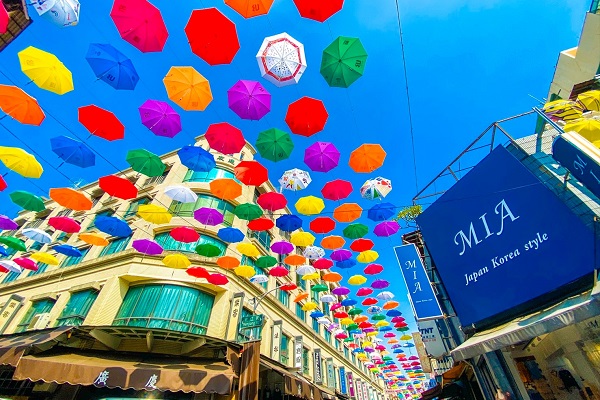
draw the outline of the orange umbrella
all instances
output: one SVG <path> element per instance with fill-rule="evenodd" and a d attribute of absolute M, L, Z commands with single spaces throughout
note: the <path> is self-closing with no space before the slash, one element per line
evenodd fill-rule
<path fill-rule="evenodd" d="M 367 321 L 368 321 L 369 318 L 365 315 L 360 315 L 354 318 L 354 320 L 355 323 L 361 323 Z"/>
<path fill-rule="evenodd" d="M 382 308 L 385 310 L 390 310 L 395 308 L 399 306 L 400 304 L 399 302 L 392 300 L 385 303 Z"/>
<path fill-rule="evenodd" d="M 108 240 L 103 237 L 103 236 L 96 233 L 82 233 L 80 234 L 79 235 L 79 239 L 89 244 L 99 246 L 106 246 L 109 244 Z"/>
<path fill-rule="evenodd" d="M 382 166 L 386 155 L 386 153 L 379 144 L 363 144 L 353 151 L 350 156 L 349 165 L 355 172 L 364 173 L 370 173 Z"/>
<path fill-rule="evenodd" d="M 217 264 L 220 268 L 231 270 L 229 269 L 234 269 L 240 265 L 240 261 L 236 258 L 229 256 L 224 256 L 217 259 Z"/>
<path fill-rule="evenodd" d="M 325 237 L 321 241 L 321 247 L 322 247 L 329 250 L 333 250 L 338 249 L 343 247 L 345 243 L 345 239 L 340 236 L 333 235 Z"/>
<path fill-rule="evenodd" d="M 45 118 L 45 114 L 40 107 L 36 99 L 30 96 L 21 89 L 15 86 L 4 85 L 0 85 L 0 109 L 5 113 L 21 123 L 24 124 L 39 126 Z"/>
<path fill-rule="evenodd" d="M 242 194 L 242 186 L 238 183 L 232 179 L 226 178 L 221 178 L 212 180 L 209 185 L 211 193 L 217 197 L 221 199 L 228 200 L 234 200 Z"/>
<path fill-rule="evenodd" d="M 91 200 L 82 193 L 74 189 L 68 188 L 51 188 L 49 192 L 50 198 L 57 202 L 61 206 L 77 211 L 91 210 L 93 204 Z"/>
<path fill-rule="evenodd" d="M 362 208 L 358 204 L 354 203 L 345 203 L 338 207 L 334 210 L 333 217 L 339 222 L 352 222 L 356 220 L 361 216 L 362 212 Z"/>
<path fill-rule="evenodd" d="M 288 256 L 284 259 L 284 263 L 289 265 L 296 266 L 302 265 L 306 263 L 306 258 L 302 256 L 294 254 Z"/>
<path fill-rule="evenodd" d="M 199 73 L 191 66 L 184 66 L 180 67 L 172 67 L 163 80 L 169 99 L 177 104 L 186 111 L 204 111 L 213 98 L 210 86 L 208 80 Z"/>
<path fill-rule="evenodd" d="M 301 293 L 297 295 L 293 301 L 295 303 L 297 303 L 309 297 L 309 294 L 307 293 Z"/>
<path fill-rule="evenodd" d="M 322 276 L 322 280 L 328 282 L 338 282 L 342 280 L 342 276 L 339 273 L 335 272 L 328 272 Z"/>
<path fill-rule="evenodd" d="M 225 3 L 245 18 L 251 18 L 256 16 L 263 15 L 268 13 L 274 1 L 275 0 L 225 0 Z"/>

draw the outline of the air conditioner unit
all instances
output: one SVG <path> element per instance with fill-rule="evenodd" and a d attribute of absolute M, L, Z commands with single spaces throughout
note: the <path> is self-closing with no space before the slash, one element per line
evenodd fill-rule
<path fill-rule="evenodd" d="M 50 322 L 50 313 L 41 313 L 34 316 L 28 326 L 28 330 L 35 330 L 44 329 L 48 327 Z"/>

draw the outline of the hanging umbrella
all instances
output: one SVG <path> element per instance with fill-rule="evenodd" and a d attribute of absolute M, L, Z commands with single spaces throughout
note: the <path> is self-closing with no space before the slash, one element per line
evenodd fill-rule
<path fill-rule="evenodd" d="M 202 207 L 194 211 L 194 219 L 205 225 L 211 226 L 215 226 L 220 224 L 223 222 L 224 218 L 223 214 L 219 210 L 211 208 L 206 207 Z"/>
<path fill-rule="evenodd" d="M 373 289 L 365 287 L 358 289 L 357 293 L 357 297 L 358 296 L 364 297 L 362 296 L 367 296 L 373 293 Z"/>
<path fill-rule="evenodd" d="M 0 267 L 1 267 L 8 271 L 17 273 L 21 273 L 22 269 L 18 264 L 11 260 L 0 260 Z"/>
<path fill-rule="evenodd" d="M 349 165 L 356 173 L 370 173 L 382 166 L 386 156 L 386 153 L 379 144 L 363 144 L 353 151 L 350 156 Z M 391 182 L 390 184 L 390 191 L 391 189 Z"/>
<path fill-rule="evenodd" d="M 354 221 L 361 217 L 362 212 L 362 208 L 358 204 L 354 203 L 346 203 L 341 205 L 334 209 L 333 217 L 339 222 L 349 223 Z"/>
<path fill-rule="evenodd" d="M 386 316 L 391 317 L 397 317 L 403 314 L 400 311 L 396 310 L 389 310 L 386 314 Z"/>
<path fill-rule="evenodd" d="M 391 180 L 380 177 L 375 177 L 377 178 L 367 180 L 363 185 L 360 190 L 361 196 L 366 199 L 370 200 L 379 199 L 386 197 L 392 189 Z"/>
<path fill-rule="evenodd" d="M 246 143 L 246 142 L 241 130 L 225 122 L 210 124 L 205 134 L 205 137 L 210 147 L 224 154 L 231 154 L 240 153 Z"/>
<path fill-rule="evenodd" d="M 173 215 L 169 213 L 167 209 L 161 206 L 150 204 L 142 204 L 144 205 L 139 205 L 137 213 L 141 218 L 150 223 L 159 224 L 164 224 L 170 222 Z"/>
<path fill-rule="evenodd" d="M 282 266 L 277 266 L 275 267 L 274 267 L 269 270 L 269 274 L 270 276 L 281 277 L 287 276 L 289 274 L 289 270 L 286 267 Z"/>
<path fill-rule="evenodd" d="M 265 210 L 270 211 L 275 211 L 283 209 L 287 206 L 287 201 L 284 195 L 280 193 L 274 192 L 267 192 L 258 196 L 257 201 L 256 201 L 259 206 Z"/>
<path fill-rule="evenodd" d="M 365 236 L 368 232 L 368 228 L 366 225 L 359 223 L 349 224 L 343 231 L 343 235 L 347 238 L 352 239 L 357 239 Z"/>
<path fill-rule="evenodd" d="M 213 244 L 207 243 L 203 244 L 199 244 L 195 249 L 196 253 L 202 256 L 209 257 L 217 257 L 222 255 L 222 249 L 217 246 Z"/>
<path fill-rule="evenodd" d="M 0 109 L 9 116 L 23 124 L 38 126 L 42 123 L 45 118 L 45 115 L 38 103 L 36 99 L 30 96 L 19 87 L 6 85 L 0 85 Z M 2 8 L 0 4 L 0 17 L 2 13 Z"/>
<path fill-rule="evenodd" d="M 346 295 L 350 293 L 350 289 L 349 289 L 345 287 L 341 286 L 336 288 L 335 287 L 332 291 L 332 294 L 340 296 L 341 295 Z"/>
<path fill-rule="evenodd" d="M 367 53 L 358 38 L 344 37 L 340 36 L 331 43 L 323 52 L 320 70 L 321 74 L 325 79 L 329 86 L 347 88 L 363 75 L 367 57 Z"/>
<path fill-rule="evenodd" d="M 577 102 L 585 109 L 591 111 L 600 111 L 600 90 L 592 90 L 582 93 L 577 96 Z"/>
<path fill-rule="evenodd" d="M 297 232 L 292 234 L 290 238 L 290 242 L 296 246 L 303 247 L 311 246 L 314 242 L 316 238 L 311 234 L 308 232 Z"/>
<path fill-rule="evenodd" d="M 249 279 L 251 283 L 258 284 L 260 284 L 268 282 L 269 279 L 267 275 L 261 274 L 257 274 L 259 275 L 255 275 Z"/>
<path fill-rule="evenodd" d="M 168 36 L 168 32 L 159 9 L 147 0 L 115 0 L 110 15 L 122 38 L 144 53 L 149 52 L 158 52 L 162 51 Z"/>
<path fill-rule="evenodd" d="M 83 256 L 83 253 L 77 248 L 73 246 L 65 244 L 55 246 L 51 249 L 57 252 L 57 253 L 65 255 L 69 257 L 79 257 Z"/>
<path fill-rule="evenodd" d="M 46 232 L 39 229 L 33 228 L 26 228 L 22 230 L 23 237 L 24 236 L 36 242 L 44 244 L 47 244 L 52 242 L 52 237 L 47 233 Z"/>
<path fill-rule="evenodd" d="M 378 259 L 379 255 L 376 251 L 372 250 L 367 250 L 365 251 L 360 253 L 356 258 L 358 262 L 363 263 L 369 263 L 373 262 Z"/>
<path fill-rule="evenodd" d="M 291 291 L 296 289 L 299 287 L 295 284 L 290 282 L 291 283 L 287 283 L 280 286 L 279 289 L 283 291 Z"/>
<path fill-rule="evenodd" d="M 101 189 L 107 193 L 111 196 L 126 200 L 136 198 L 138 195 L 138 190 L 134 184 L 130 180 L 112 175 L 108 175 L 100 178 L 98 182 Z"/>
<path fill-rule="evenodd" d="M 169 233 L 172 238 L 177 241 L 184 243 L 194 243 L 200 239 L 200 234 L 194 229 L 190 227 L 185 226 L 181 226 L 171 230 Z"/>
<path fill-rule="evenodd" d="M 302 310 L 305 311 L 310 311 L 314 310 L 318 308 L 318 304 L 317 303 L 312 301 L 308 301 L 302 306 Z"/>
<path fill-rule="evenodd" d="M 220 179 L 215 179 L 210 182 L 209 186 L 211 193 L 220 199 L 229 200 L 234 200 L 242 194 L 242 186 L 238 183 L 232 179 L 226 178 L 222 178 Z"/>
<path fill-rule="evenodd" d="M 367 278 L 361 275 L 354 275 L 348 279 L 348 283 L 352 285 L 360 285 L 364 284 L 367 280 Z"/>
<path fill-rule="evenodd" d="M 318 234 L 325 234 L 330 232 L 334 230 L 336 225 L 335 221 L 328 217 L 318 217 L 310 222 L 309 227 L 312 231 Z"/>
<path fill-rule="evenodd" d="M 236 29 L 235 24 L 216 8 L 212 7 L 193 11 L 184 30 L 191 48 L 192 52 L 202 59 L 210 65 L 230 64 L 238 51 L 240 46 Z"/>
<path fill-rule="evenodd" d="M 50 139 L 52 151 L 65 162 L 82 168 L 90 167 L 95 165 L 95 155 L 89 147 L 83 143 L 79 141 L 66 136 L 61 135 Z"/>
<path fill-rule="evenodd" d="M 342 280 L 342 276 L 339 273 L 335 272 L 327 272 L 329 273 L 325 273 L 322 277 L 323 281 L 328 282 L 339 282 Z M 351 304 L 341 304 L 345 306 L 349 305 L 353 305 Z"/>
<path fill-rule="evenodd" d="M 29 192 L 25 191 L 18 190 L 18 191 L 11 192 L 9 196 L 12 202 L 26 210 L 40 212 L 46 209 L 44 204 L 44 200 L 40 197 Z"/>
<path fill-rule="evenodd" d="M 362 239 L 357 239 L 352 242 L 350 246 L 351 249 L 356 252 L 361 252 L 365 251 L 370 250 L 373 248 L 374 244 L 372 240 L 368 239 L 364 239 L 360 238 Z"/>
<path fill-rule="evenodd" d="M 132 246 L 135 250 L 141 253 L 148 255 L 159 255 L 163 253 L 163 248 L 158 243 L 153 240 L 147 239 L 138 239 L 133 241 Z"/>
<path fill-rule="evenodd" d="M 245 237 L 244 233 L 240 230 L 236 228 L 232 227 L 220 228 L 216 235 L 222 240 L 229 243 L 234 243 L 241 242 Z"/>
<path fill-rule="evenodd" d="M 275 225 L 275 224 L 270 218 L 263 216 L 262 217 L 249 221 L 247 225 L 248 229 L 259 232 L 262 231 L 266 231 L 272 229 Z"/>
<path fill-rule="evenodd" d="M 292 266 L 299 266 L 304 264 L 307 262 L 306 258 L 300 255 L 294 254 L 292 254 L 288 256 L 283 260 L 283 263 Z"/>
<path fill-rule="evenodd" d="M 93 207 L 93 203 L 87 196 L 80 192 L 74 189 L 70 188 L 51 188 L 49 192 L 50 198 L 63 207 L 71 209 L 75 211 L 85 211 L 89 210 Z"/>
<path fill-rule="evenodd" d="M 388 291 L 383 291 L 376 296 L 378 300 L 387 301 L 391 300 L 395 297 L 393 293 Z M 376 264 L 371 264 L 374 265 L 378 265 Z"/>
<path fill-rule="evenodd" d="M 275 0 L 225 0 L 225 4 L 226 4 L 237 12 L 245 18 L 251 18 L 257 16 L 263 15 L 268 13 L 274 1 Z"/>
<path fill-rule="evenodd" d="M 270 129 L 260 132 L 255 143 L 255 147 L 263 158 L 276 162 L 289 158 L 290 155 L 293 150 L 294 145 L 290 136 L 288 133 L 276 128 L 270 128 Z"/>
<path fill-rule="evenodd" d="M 240 118 L 250 120 L 259 120 L 267 114 L 271 108 L 271 95 L 258 81 L 240 80 L 228 90 L 228 104 L 230 109 L 237 114 Z"/>
<path fill-rule="evenodd" d="M 312 171 L 324 172 L 328 172 L 337 166 L 339 162 L 340 153 L 332 142 L 316 142 L 305 149 L 304 162 Z"/>
<path fill-rule="evenodd" d="M 323 130 L 328 118 L 328 114 L 322 101 L 308 97 L 303 97 L 289 105 L 286 115 L 285 120 L 291 131 L 295 134 L 307 137 L 311 136 Z"/>
<path fill-rule="evenodd" d="M 225 275 L 218 273 L 212 273 L 214 274 L 210 274 L 208 278 L 206 278 L 208 283 L 215 285 L 219 285 L 219 286 L 228 284 L 229 280 L 228 279 Z"/>
<path fill-rule="evenodd" d="M 374 232 L 376 236 L 383 237 L 387 237 L 397 233 L 400 228 L 400 226 L 397 221 L 385 221 L 387 222 L 382 222 L 376 225 L 373 232 Z"/>
<path fill-rule="evenodd" d="M 294 168 L 295 169 L 285 171 L 281 178 L 279 180 L 282 190 L 285 189 L 295 191 L 301 190 L 306 188 L 310 184 L 312 180 L 309 173 L 300 169 Z"/>
<path fill-rule="evenodd" d="M 162 175 L 166 171 L 166 166 L 157 155 L 145 149 L 137 149 L 133 150 L 129 150 L 126 157 L 127 162 L 133 170 L 149 177 L 157 177 Z"/>
<path fill-rule="evenodd" d="M 336 179 L 325 184 L 321 191 L 323 197 L 327 199 L 336 201 L 347 198 L 353 190 L 351 183 L 347 181 L 339 179 Z"/>
<path fill-rule="evenodd" d="M 332 267 L 333 265 L 333 261 L 324 258 L 317 258 L 313 263 L 313 267 L 320 270 L 326 270 Z M 321 256 L 322 257 L 324 256 L 324 251 L 325 250 L 321 249 L 323 253 Z"/>
<path fill-rule="evenodd" d="M 244 265 L 242 265 L 235 268 L 234 271 L 235 274 L 242 277 L 249 278 L 253 277 L 256 273 L 256 271 L 250 266 Z"/>
<path fill-rule="evenodd" d="M 272 36 L 266 37 L 263 42 L 256 56 L 262 77 L 279 87 L 285 86 L 298 83 L 304 72 L 307 66 L 303 44 L 298 41 L 286 33 L 282 33 Z"/>
<path fill-rule="evenodd" d="M 234 269 L 240 265 L 240 261 L 237 258 L 229 256 L 225 256 L 218 258 L 216 262 L 219 267 L 230 270 Z"/>
<path fill-rule="evenodd" d="M 324 292 L 329 290 L 329 288 L 327 285 L 323 284 L 315 284 L 311 286 L 311 291 L 312 291 L 316 293 Z"/>
<path fill-rule="evenodd" d="M 72 74 L 56 56 L 52 54 L 31 46 L 30 46 L 18 53 L 21 69 L 25 75 L 33 81 L 39 88 L 61 95 L 74 90 Z"/>
<path fill-rule="evenodd" d="M 19 251 L 27 251 L 27 249 L 24 242 L 20 239 L 13 237 L 4 236 L 0 236 L 0 243 L 5 245 L 9 248 Z"/>
<path fill-rule="evenodd" d="M 383 289 L 389 287 L 389 282 L 385 280 L 381 279 L 379 279 L 372 282 L 371 287 L 374 289 Z"/>
<path fill-rule="evenodd" d="M 293 0 L 299 12 L 302 17 L 314 20 L 319 22 L 323 22 L 342 9 L 345 0 L 331 0 L 327 1 L 315 0 Z"/>
<path fill-rule="evenodd" d="M 59 264 L 59 260 L 53 255 L 49 253 L 45 252 L 37 252 L 30 255 L 30 258 L 41 263 L 44 263 L 50 265 L 57 265 Z"/>
<path fill-rule="evenodd" d="M 205 268 L 198 266 L 191 266 L 186 269 L 186 273 L 191 276 L 202 279 L 207 279 L 210 275 L 210 273 Z"/>
<path fill-rule="evenodd" d="M 33 5 L 39 16 L 60 27 L 76 26 L 79 20 L 80 4 L 78 0 L 51 0 L 47 1 L 41 0 L 34 0 Z"/>
<path fill-rule="evenodd" d="M 124 138 L 124 126 L 113 113 L 94 105 L 89 105 L 78 108 L 78 121 L 93 135 L 100 137 L 109 141 L 119 140 Z"/>
<path fill-rule="evenodd" d="M 195 203 L 198 198 L 197 194 L 187 187 L 179 185 L 172 186 L 167 186 L 164 190 L 165 195 L 166 195 L 173 200 L 182 203 Z"/>
<path fill-rule="evenodd" d="M 381 307 L 385 310 L 391 310 L 397 308 L 400 304 L 399 302 L 391 300 L 392 301 L 388 301 Z"/>
<path fill-rule="evenodd" d="M 269 268 L 277 264 L 277 260 L 275 257 L 269 256 L 262 256 L 256 260 L 256 264 L 259 268 L 263 268 L 264 269 Z"/>
<path fill-rule="evenodd" d="M 21 148 L 0 146 L 0 161 L 9 169 L 26 178 L 40 178 L 43 172 L 43 168 L 34 156 Z"/>
<path fill-rule="evenodd" d="M 80 233 L 78 237 L 80 237 L 78 238 L 86 243 L 97 246 L 102 246 L 100 247 L 106 246 L 109 244 L 108 240 L 102 235 L 95 233 Z"/>
<path fill-rule="evenodd" d="M 330 250 L 334 250 L 343 247 L 345 243 L 345 241 L 341 236 L 333 235 L 332 236 L 328 236 L 322 239 L 321 242 L 321 246 L 326 249 Z"/>
<path fill-rule="evenodd" d="M 241 219 L 249 221 L 258 218 L 263 215 L 263 211 L 260 207 L 255 204 L 251 203 L 244 203 L 235 207 L 232 212 L 236 216 Z"/>
<path fill-rule="evenodd" d="M 298 213 L 304 215 L 313 215 L 320 214 L 324 210 L 325 206 L 323 200 L 317 197 L 313 196 L 306 196 L 301 198 L 295 203 L 295 207 Z"/>
<path fill-rule="evenodd" d="M 246 185 L 259 186 L 268 180 L 268 172 L 266 168 L 256 161 L 241 161 L 234 169 L 235 176 L 238 180 Z"/>
<path fill-rule="evenodd" d="M 271 251 L 272 251 L 277 254 L 288 254 L 294 251 L 294 247 L 290 242 L 284 241 L 275 241 L 271 246 Z"/>
<path fill-rule="evenodd" d="M 276 222 L 276 226 L 283 231 L 288 232 L 292 232 L 296 230 L 301 228 L 303 221 L 298 216 L 290 214 L 284 214 L 277 218 Z"/>
<path fill-rule="evenodd" d="M 163 264 L 170 268 L 177 269 L 187 269 L 191 264 L 190 260 L 185 256 L 181 254 L 171 254 L 162 259 Z"/>
<path fill-rule="evenodd" d="M 190 145 L 186 145 L 178 151 L 178 156 L 182 164 L 193 171 L 202 172 L 207 172 L 213 169 L 217 165 L 212 154 L 200 147 Z"/>
<path fill-rule="evenodd" d="M 260 253 L 258 249 L 254 244 L 250 243 L 239 243 L 236 247 L 237 251 L 243 255 L 247 256 L 248 257 L 259 257 Z"/>
<path fill-rule="evenodd" d="M 367 217 L 375 222 L 379 222 L 384 221 L 390 218 L 396 214 L 396 208 L 393 204 L 389 203 L 378 203 L 369 209 Z"/>
<path fill-rule="evenodd" d="M 580 119 L 567 123 L 563 128 L 564 132 L 574 131 L 592 143 L 596 147 L 600 146 L 600 120 L 588 118 L 584 119 Z"/>
<path fill-rule="evenodd" d="M 8 217 L 4 215 L 0 215 L 0 230 L 15 230 L 19 228 L 18 224 Z"/>
<path fill-rule="evenodd" d="M 181 123 L 181 119 L 178 113 L 166 102 L 155 100 L 146 100 L 138 109 L 142 124 L 157 136 L 172 138 L 178 134 L 182 130 Z"/>
<path fill-rule="evenodd" d="M 132 230 L 127 223 L 127 222 L 116 217 L 110 216 L 106 216 L 98 215 L 94 220 L 94 224 L 100 231 L 108 234 L 115 237 L 127 237 L 132 234 Z"/>
<path fill-rule="evenodd" d="M 374 305 L 378 303 L 378 300 L 374 298 L 365 298 L 362 302 L 361 304 L 365 306 L 369 306 Z"/>
<path fill-rule="evenodd" d="M 314 274 L 316 272 L 315 268 L 309 265 L 304 265 L 302 266 L 301 266 L 296 269 L 296 273 L 300 276 L 305 276 L 310 274 Z"/>
<path fill-rule="evenodd" d="M 364 270 L 363 272 L 367 275 L 374 275 L 378 274 L 382 272 L 384 268 L 379 264 L 369 264 Z"/>
<path fill-rule="evenodd" d="M 357 262 L 353 259 L 346 259 L 348 260 L 340 261 L 336 262 L 336 267 L 342 269 L 347 269 L 351 268 L 355 266 Z"/>
<path fill-rule="evenodd" d="M 352 253 L 349 250 L 345 249 L 339 249 L 333 251 L 330 256 L 332 260 L 337 261 L 344 261 L 349 259 L 352 257 Z"/>
<path fill-rule="evenodd" d="M 167 74 L 163 79 L 163 82 L 167 92 L 169 99 L 178 105 L 183 109 L 187 111 L 204 111 L 213 99 L 209 81 L 191 66 L 181 66 L 177 67 L 171 67 Z"/>
<path fill-rule="evenodd" d="M 560 100 L 551 101 L 547 103 L 543 106 L 543 110 L 545 114 L 555 121 L 561 120 L 565 121 L 569 121 L 578 119 L 582 117 L 583 109 L 580 104 L 574 101 L 565 99 L 558 99 Z"/>
<path fill-rule="evenodd" d="M 96 77 L 117 90 L 134 90 L 139 80 L 139 76 L 131 60 L 110 44 L 91 43 L 88 48 L 86 59 Z"/>
<path fill-rule="evenodd" d="M 336 301 L 336 296 L 329 294 L 324 294 L 323 296 L 322 294 L 319 300 L 319 301 L 323 303 L 332 303 Z"/>
<path fill-rule="evenodd" d="M 7 11 L 3 3 L 0 3 L 0 34 L 4 34 L 7 32 L 9 21 L 10 23 L 10 16 Z"/>

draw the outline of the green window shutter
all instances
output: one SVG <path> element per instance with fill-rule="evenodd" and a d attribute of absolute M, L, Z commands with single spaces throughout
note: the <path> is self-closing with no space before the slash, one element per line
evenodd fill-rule
<path fill-rule="evenodd" d="M 278 298 L 281 303 L 286 307 L 289 307 L 289 297 L 290 297 L 288 292 L 278 289 Z"/>
<path fill-rule="evenodd" d="M 52 308 L 56 300 L 50 299 L 42 299 L 37 301 L 33 302 L 31 307 L 26 313 L 20 324 L 17 327 L 16 332 L 24 332 L 28 327 L 31 322 L 36 315 L 49 312 Z"/>
<path fill-rule="evenodd" d="M 37 271 L 30 271 L 28 275 L 29 276 L 34 276 L 42 273 L 45 272 L 48 266 L 48 264 L 42 263 L 37 263 L 38 269 Z"/>
<path fill-rule="evenodd" d="M 188 170 L 184 178 L 183 182 L 197 182 L 208 183 L 215 179 L 228 178 L 235 179 L 233 172 L 216 167 L 211 170 L 212 171 L 206 172 L 194 171 Z"/>
<path fill-rule="evenodd" d="M 61 268 L 70 266 L 75 265 L 81 263 L 88 253 L 90 249 L 90 247 L 85 248 L 79 249 L 82 254 L 82 256 L 78 257 L 66 257 L 62 262 L 60 265 Z"/>
<path fill-rule="evenodd" d="M 303 321 L 305 321 L 305 312 L 306 311 L 302 310 L 302 306 L 300 303 L 296 303 L 295 310 L 297 316 Z"/>
<path fill-rule="evenodd" d="M 287 335 L 283 335 L 281 336 L 280 357 L 280 362 L 285 365 L 287 365 L 289 361 L 289 345 L 290 339 Z"/>
<path fill-rule="evenodd" d="M 78 326 L 82 324 L 86 317 L 92 305 L 97 298 L 98 292 L 94 288 L 73 293 L 58 319 L 57 320 L 57 326 Z"/>
<path fill-rule="evenodd" d="M 103 248 L 99 256 L 101 257 L 107 255 L 114 254 L 125 250 L 132 236 L 127 236 L 129 237 L 124 237 L 113 240 L 108 245 Z"/>
<path fill-rule="evenodd" d="M 22 273 L 18 272 L 11 271 L 7 273 L 6 274 L 6 275 L 2 282 L 3 283 L 7 283 L 15 281 L 21 274 Z"/>
<path fill-rule="evenodd" d="M 324 336 L 325 340 L 329 343 L 331 343 L 331 339 L 332 335 L 330 331 L 329 330 L 325 328 L 324 331 Z M 346 353 L 346 357 L 348 356 Z"/>
<path fill-rule="evenodd" d="M 312 325 L 313 331 L 318 334 L 320 333 L 320 325 L 317 320 L 317 319 L 311 317 L 312 321 Z"/>

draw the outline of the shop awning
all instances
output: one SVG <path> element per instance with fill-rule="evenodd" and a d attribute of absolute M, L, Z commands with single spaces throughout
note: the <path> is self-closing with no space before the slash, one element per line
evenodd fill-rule
<path fill-rule="evenodd" d="M 454 366 L 449 370 L 443 373 L 442 376 L 444 381 L 453 381 L 459 378 L 463 373 L 467 366 L 468 365 L 464 362 L 459 362 L 458 364 Z"/>
<path fill-rule="evenodd" d="M 326 389 L 322 387 L 317 386 L 317 388 L 321 391 L 321 395 L 322 399 L 327 400 L 336 400 L 336 396 L 335 391 L 330 389 Z"/>
<path fill-rule="evenodd" d="M 487 352 L 498 350 L 517 343 L 530 340 L 536 337 L 559 329 L 584 320 L 600 314 L 600 301 L 589 292 L 569 298 L 549 308 L 517 319 L 495 328 L 478 333 L 450 352 L 455 361 L 468 359 Z"/>
<path fill-rule="evenodd" d="M 67 338 L 68 334 L 73 330 L 73 327 L 64 326 L 64 327 L 40 330 L 31 332 L 25 332 L 21 334 L 15 334 L 0 336 L 0 365 L 7 365 L 16 366 L 23 355 L 30 350 L 37 347 L 41 350 L 45 350 L 52 347 L 57 342 Z"/>
<path fill-rule="evenodd" d="M 47 352 L 22 357 L 15 370 L 14 379 L 19 380 L 29 379 L 35 381 L 55 382 L 61 384 L 66 383 L 74 385 L 92 385 L 100 387 L 142 390 L 159 390 L 229 394 L 235 374 L 230 365 L 219 361 L 198 359 L 194 360 L 171 357 L 132 357 L 103 352 Z"/>
<path fill-rule="evenodd" d="M 277 372 L 284 377 L 285 394 L 288 395 L 309 400 L 335 400 L 335 396 L 327 393 L 321 388 L 310 382 L 303 377 L 276 364 L 262 357 L 259 363 L 263 366 Z"/>

